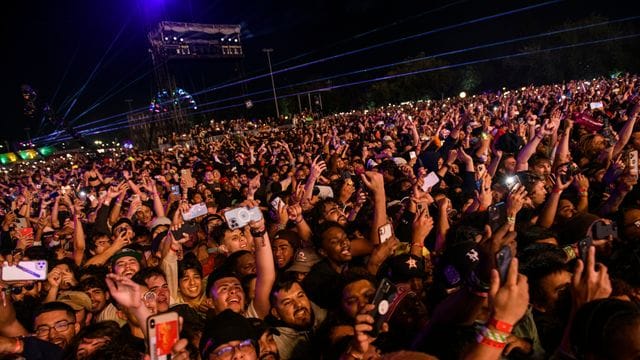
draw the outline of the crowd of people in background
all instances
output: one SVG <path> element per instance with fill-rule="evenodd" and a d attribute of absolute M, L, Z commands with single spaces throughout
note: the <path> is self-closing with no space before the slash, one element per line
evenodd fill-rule
<path fill-rule="evenodd" d="M 156 359 L 147 323 L 151 317 L 174 312 L 180 316 L 180 340 L 169 345 L 172 359 L 634 359 L 640 356 L 640 193 L 637 184 L 640 143 L 638 75 L 628 74 L 617 77 L 582 80 L 432 101 L 428 100 L 324 116 L 306 122 L 307 115 L 295 115 L 292 126 L 282 127 L 239 119 L 196 128 L 185 143 L 178 137 L 159 139 L 163 150 L 71 153 L 7 167 L 0 178 L 0 260 L 4 280 L 27 262 L 47 260 L 45 279 L 36 278 L 0 281 L 0 357 L 35 359 Z"/>

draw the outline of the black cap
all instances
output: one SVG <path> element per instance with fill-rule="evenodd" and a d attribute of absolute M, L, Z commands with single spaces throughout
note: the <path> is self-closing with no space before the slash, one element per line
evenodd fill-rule
<path fill-rule="evenodd" d="M 383 265 L 382 265 L 378 273 L 378 278 L 387 277 L 394 283 L 399 283 L 406 282 L 413 278 L 424 278 L 426 275 L 424 261 L 422 257 L 406 253 L 389 258 Z"/>
<path fill-rule="evenodd" d="M 207 324 L 201 338 L 199 348 L 203 359 L 207 359 L 210 352 L 219 346 L 232 341 L 243 341 L 248 339 L 257 340 L 260 335 L 257 334 L 256 329 L 250 320 L 239 314 L 228 309 L 207 320 Z"/>

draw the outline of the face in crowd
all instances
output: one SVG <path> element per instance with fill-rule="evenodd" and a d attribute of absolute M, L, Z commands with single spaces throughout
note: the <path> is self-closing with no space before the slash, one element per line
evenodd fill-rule
<path fill-rule="evenodd" d="M 179 282 L 179 286 L 180 292 L 184 298 L 189 299 L 197 299 L 202 295 L 203 291 L 202 276 L 194 269 L 186 269 L 182 277 Z"/>
<path fill-rule="evenodd" d="M 282 288 L 273 294 L 275 302 L 272 305 L 272 309 L 271 314 L 275 317 L 291 327 L 299 329 L 307 329 L 313 325 L 313 314 L 310 301 L 302 288 L 297 282 L 293 282 L 289 289 Z"/>
<path fill-rule="evenodd" d="M 165 277 L 160 275 L 152 275 L 144 280 L 148 288 L 152 292 L 156 295 L 156 301 L 157 311 L 161 313 L 169 310 L 170 300 L 170 291 L 168 287 Z"/>
<path fill-rule="evenodd" d="M 124 256 L 118 259 L 117 259 L 114 265 L 113 270 L 114 273 L 129 278 L 133 277 L 140 269 L 140 264 L 136 258 L 132 256 Z"/>
<path fill-rule="evenodd" d="M 319 254 L 327 258 L 332 262 L 336 264 L 343 264 L 350 261 L 352 258 L 350 241 L 345 231 L 341 227 L 336 226 L 326 229 L 321 235 L 322 241 L 322 245 L 319 250 Z"/>
<path fill-rule="evenodd" d="M 245 295 L 239 279 L 235 277 L 225 277 L 215 281 L 213 286 L 211 289 L 211 296 L 213 301 L 215 312 L 219 313 L 227 309 L 230 309 L 237 313 L 241 313 L 244 311 L 245 303 Z"/>
<path fill-rule="evenodd" d="M 44 312 L 34 318 L 34 325 L 35 333 L 38 338 L 52 343 L 62 348 L 66 348 L 76 334 L 80 329 L 80 324 L 76 322 L 75 315 L 64 310 L 51 310 L 53 311 Z"/>

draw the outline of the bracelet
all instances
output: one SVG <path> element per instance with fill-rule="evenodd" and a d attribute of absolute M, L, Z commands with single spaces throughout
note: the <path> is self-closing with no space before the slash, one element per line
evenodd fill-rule
<path fill-rule="evenodd" d="M 556 193 L 557 194 L 562 193 L 563 190 L 557 188 L 553 188 L 552 193 Z"/>
<path fill-rule="evenodd" d="M 509 333 L 504 332 L 491 329 L 488 328 L 488 327 L 484 327 L 480 330 L 482 331 L 482 336 L 485 338 L 501 343 L 506 343 L 509 335 Z"/>
<path fill-rule="evenodd" d="M 516 222 L 516 218 L 512 216 L 507 216 L 506 219 L 508 224 L 515 224 Z"/>
<path fill-rule="evenodd" d="M 577 255 L 575 250 L 572 245 L 569 245 L 562 248 L 565 253 L 567 258 L 567 260 L 571 260 L 577 258 Z"/>
<path fill-rule="evenodd" d="M 580 197 L 588 197 L 588 192 L 586 191 L 580 191 L 579 194 Z"/>
<path fill-rule="evenodd" d="M 496 318 L 491 318 L 488 322 L 488 324 L 496 328 L 498 331 L 503 332 L 508 334 L 512 332 L 513 328 L 513 325 L 503 321 L 495 319 Z"/>

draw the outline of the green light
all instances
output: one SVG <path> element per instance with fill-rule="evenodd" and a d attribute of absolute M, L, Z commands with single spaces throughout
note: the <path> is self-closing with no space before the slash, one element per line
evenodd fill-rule
<path fill-rule="evenodd" d="M 41 156 L 46 157 L 51 155 L 56 151 L 55 147 L 51 146 L 46 146 L 38 149 L 38 153 L 39 152 Z"/>
<path fill-rule="evenodd" d="M 22 160 L 31 160 L 36 158 L 38 154 L 35 150 L 31 149 L 27 149 L 29 150 L 23 150 L 18 152 L 18 154 Z"/>
<path fill-rule="evenodd" d="M 17 158 L 15 154 L 13 153 L 2 153 L 4 154 L 0 154 L 0 162 L 4 165 L 18 161 L 17 160 Z"/>

